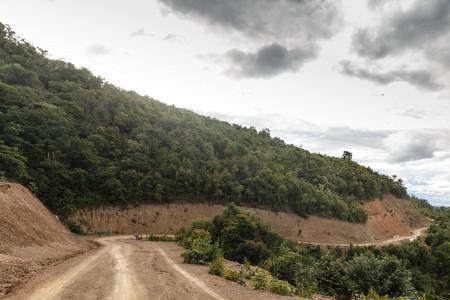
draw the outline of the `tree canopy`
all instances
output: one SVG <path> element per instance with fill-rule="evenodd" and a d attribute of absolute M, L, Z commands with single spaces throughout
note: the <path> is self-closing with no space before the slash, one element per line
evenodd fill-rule
<path fill-rule="evenodd" d="M 85 70 L 63 61 L 49 59 L 46 52 L 18 38 L 8 26 L 0 24 L 0 175 L 25 184 L 54 212 L 64 216 L 76 208 L 106 204 L 119 204 L 139 202 L 154 203 L 173 201 L 213 201 L 242 203 L 276 209 L 293 211 L 303 216 L 314 214 L 356 222 L 363 222 L 368 218 L 359 202 L 375 198 L 387 192 L 403 198 L 408 195 L 401 181 L 380 174 L 351 160 L 320 155 L 286 143 L 278 138 L 272 138 L 267 130 L 260 131 L 225 122 L 164 104 L 151 98 L 118 88 Z"/>

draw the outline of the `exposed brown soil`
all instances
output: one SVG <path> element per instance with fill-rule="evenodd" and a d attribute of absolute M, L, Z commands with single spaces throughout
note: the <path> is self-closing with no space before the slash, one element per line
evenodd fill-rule
<path fill-rule="evenodd" d="M 10 291 L 18 284 L 40 270 L 43 266 L 56 263 L 66 258 L 80 253 L 94 246 L 90 243 L 77 239 L 70 234 L 54 215 L 49 212 L 37 198 L 21 185 L 8 183 L 0 183 L 0 298 Z"/>
<path fill-rule="evenodd" d="M 413 234 L 413 229 L 424 227 L 428 225 L 429 221 L 415 210 L 407 200 L 395 198 L 387 193 L 382 199 L 366 203 L 364 207 L 370 216 L 367 224 L 356 224 L 313 216 L 306 219 L 290 213 L 276 212 L 254 208 L 242 208 L 246 211 L 256 213 L 265 222 L 271 225 L 273 229 L 285 237 L 299 241 L 325 243 L 360 243 L 375 242 L 399 236 L 407 236 Z M 81 210 L 74 213 L 72 220 L 84 226 L 90 232 L 105 232 L 126 234 L 139 233 L 158 233 L 173 234 L 182 227 L 188 228 L 193 221 L 208 220 L 223 211 L 225 207 L 220 205 L 178 203 L 174 204 L 142 205 L 125 207 L 105 207 Z"/>
<path fill-rule="evenodd" d="M 153 299 L 195 300 L 199 299 L 208 300 L 258 299 L 265 300 L 298 299 L 300 298 L 280 296 L 266 291 L 255 290 L 249 286 L 243 286 L 220 277 L 208 274 L 207 266 L 192 265 L 184 264 L 181 257 L 182 248 L 173 243 L 138 241 L 123 237 L 111 237 L 98 240 L 103 246 L 97 251 L 71 259 L 59 265 L 49 268 L 38 277 L 29 282 L 19 291 L 8 300 L 38 300 L 42 299 L 51 300 L 55 299 L 74 300 L 95 299 L 130 300 Z M 317 300 L 330 298 L 315 296 Z"/>

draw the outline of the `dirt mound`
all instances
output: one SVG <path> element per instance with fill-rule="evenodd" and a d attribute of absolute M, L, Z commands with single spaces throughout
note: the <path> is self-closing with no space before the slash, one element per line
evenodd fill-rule
<path fill-rule="evenodd" d="M 50 264 L 84 251 L 91 246 L 86 242 L 81 241 L 68 232 L 55 216 L 51 214 L 37 198 L 21 185 L 9 183 L 0 183 L 0 289 L 0 297 L 8 292 L 23 279 L 37 271 L 45 265 Z"/>
<path fill-rule="evenodd" d="M 411 234 L 412 229 L 424 227 L 429 224 L 429 220 L 412 207 L 410 202 L 404 199 L 399 199 L 389 194 L 384 196 L 382 201 L 378 200 L 366 203 L 364 207 L 368 214 L 369 218 L 367 223 L 368 233 L 377 239 L 381 239 L 384 237 L 405 236 Z"/>
<path fill-rule="evenodd" d="M 308 242 L 331 243 L 359 243 L 374 242 L 396 236 L 406 236 L 411 234 L 412 229 L 426 226 L 428 221 L 411 207 L 410 203 L 406 200 L 398 199 L 390 195 L 385 195 L 384 200 L 378 200 L 366 203 L 365 208 L 370 215 L 367 224 L 355 224 L 332 219 L 327 219 L 315 216 L 305 219 L 293 214 L 281 212 L 276 212 L 254 208 L 242 208 L 246 211 L 255 213 L 266 223 L 270 224 L 273 229 L 285 237 L 295 240 Z M 161 233 L 172 234 L 182 227 L 189 227 L 193 221 L 208 220 L 223 211 L 225 207 L 221 205 L 195 204 L 178 204 L 141 205 L 126 207 L 104 207 L 92 209 L 79 210 L 71 217 L 73 221 L 80 224 L 89 231 L 131 234 L 135 232 L 148 233 Z"/>

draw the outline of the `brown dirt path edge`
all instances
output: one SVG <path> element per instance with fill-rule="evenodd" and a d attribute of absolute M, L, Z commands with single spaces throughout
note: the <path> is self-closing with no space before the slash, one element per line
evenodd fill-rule
<path fill-rule="evenodd" d="M 206 300 L 257 299 L 265 300 L 288 299 L 300 299 L 293 297 L 285 297 L 239 285 L 219 277 L 208 274 L 206 266 L 191 265 L 183 264 L 181 256 L 182 248 L 173 243 L 138 241 L 123 237 L 110 237 L 98 239 L 102 247 L 91 253 L 70 259 L 59 265 L 49 268 L 39 276 L 27 283 L 14 295 L 6 299 L 13 300 L 33 300 L 37 299 L 80 300 L 88 299 L 107 300 L 137 300 L 154 299 L 158 300 L 169 299 L 195 300 L 199 299 Z"/>

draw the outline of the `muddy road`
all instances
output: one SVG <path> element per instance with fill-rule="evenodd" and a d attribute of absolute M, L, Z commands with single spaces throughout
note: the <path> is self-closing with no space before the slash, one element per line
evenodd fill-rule
<path fill-rule="evenodd" d="M 200 299 L 211 300 L 246 299 L 296 299 L 292 297 L 284 297 L 242 286 L 219 277 L 208 274 L 206 266 L 191 265 L 183 264 L 181 256 L 182 249 L 173 243 L 138 241 L 134 240 L 129 237 L 109 237 L 97 239 L 101 246 L 98 250 L 68 260 L 56 266 L 50 267 L 14 292 L 12 296 L 5 298 L 12 300 L 77 300 L 92 299 L 105 300 L 178 299 L 189 300 Z"/>

